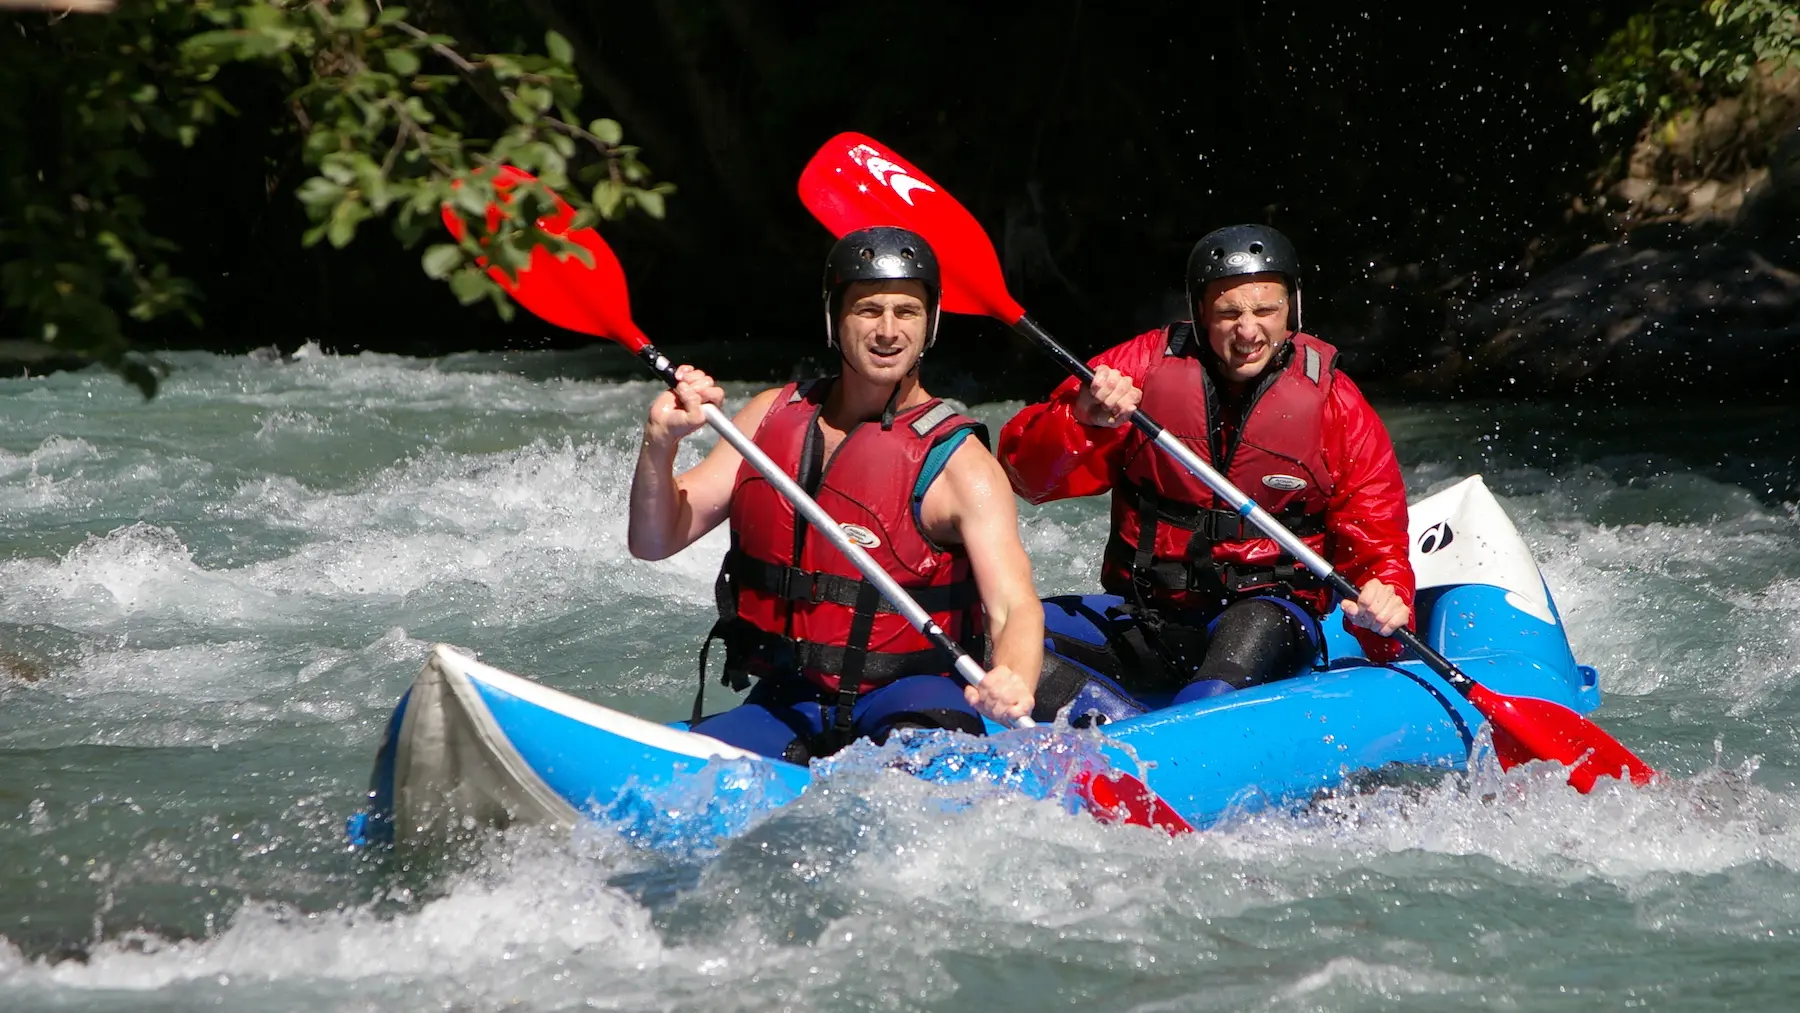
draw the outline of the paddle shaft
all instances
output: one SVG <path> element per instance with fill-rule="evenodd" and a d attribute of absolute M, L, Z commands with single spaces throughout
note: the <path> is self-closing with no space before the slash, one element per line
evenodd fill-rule
<path fill-rule="evenodd" d="M 709 402 L 701 406 L 707 422 L 795 507 L 817 531 L 829 540 L 863 575 L 911 625 L 952 658 L 955 672 L 971 685 L 978 685 L 986 675 L 980 664 L 958 645 L 931 617 L 877 562 L 846 536 L 835 520 L 793 479 L 723 413 Z M 646 344 L 636 353 L 672 390 L 678 382 L 671 362 L 652 345 Z M 1035 723 L 1027 716 L 1016 720 L 1015 727 L 1033 727 Z"/>
<path fill-rule="evenodd" d="M 1227 502 L 1230 506 L 1345 599 L 1356 600 L 1361 593 L 1324 558 L 1287 529 L 1280 522 L 1152 418 L 1139 409 L 1133 411 L 1129 419 L 1136 428 Z M 1391 634 L 1467 699 L 1478 685 L 1449 660 L 1425 644 L 1412 630 L 1402 625 Z M 1094 373 L 1026 314 L 1013 324 L 1013 328 L 1048 352 L 1061 365 L 1084 383 L 1091 382 Z"/>

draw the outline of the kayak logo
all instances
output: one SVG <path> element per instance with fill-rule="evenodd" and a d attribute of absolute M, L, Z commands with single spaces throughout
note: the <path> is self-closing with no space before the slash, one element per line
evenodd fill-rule
<path fill-rule="evenodd" d="M 850 542 L 864 549 L 873 549 L 881 546 L 881 539 L 866 527 L 848 523 L 842 523 L 838 526 Z"/>
<path fill-rule="evenodd" d="M 1419 551 L 1423 554 L 1433 553 L 1448 546 L 1454 540 L 1454 532 L 1447 522 L 1439 522 L 1426 529 L 1421 535 L 1418 542 Z"/>
<path fill-rule="evenodd" d="M 907 174 L 904 168 L 887 159 L 876 149 L 866 144 L 859 144 L 848 151 L 850 158 L 858 165 L 864 168 L 881 184 L 888 187 L 911 207 L 914 203 L 911 193 L 916 190 L 935 192 L 935 188 Z"/>
<path fill-rule="evenodd" d="M 1307 486 L 1307 482 L 1299 477 L 1281 474 L 1265 475 L 1261 480 L 1265 486 L 1276 490 L 1290 492 L 1304 490 Z"/>

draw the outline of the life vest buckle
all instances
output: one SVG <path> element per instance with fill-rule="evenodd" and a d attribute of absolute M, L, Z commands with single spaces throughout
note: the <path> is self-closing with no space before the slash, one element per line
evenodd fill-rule
<path fill-rule="evenodd" d="M 826 600 L 821 585 L 819 573 L 791 568 L 782 570 L 781 585 L 777 593 L 785 600 L 803 602 L 813 605 L 821 604 Z"/>

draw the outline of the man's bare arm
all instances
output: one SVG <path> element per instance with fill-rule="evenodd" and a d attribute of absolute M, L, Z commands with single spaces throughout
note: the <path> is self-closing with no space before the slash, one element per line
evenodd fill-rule
<path fill-rule="evenodd" d="M 702 375 L 706 383 L 692 387 L 685 381 L 674 391 L 662 393 L 653 404 L 634 473 L 630 498 L 629 549 L 635 558 L 659 560 L 679 552 L 725 520 L 742 456 L 726 442 L 720 441 L 698 465 L 677 477 L 672 472 L 680 440 L 704 423 L 700 403 L 722 403 L 722 391 L 712 400 L 716 385 Z M 735 424 L 746 433 L 754 433 L 779 391 L 771 390 L 762 392 L 734 417 Z"/>
<path fill-rule="evenodd" d="M 969 701 L 996 720 L 1009 721 L 1029 714 L 1043 662 L 1043 611 L 1032 579 L 1031 564 L 1020 540 L 1015 501 L 1002 467 L 982 445 L 967 439 L 952 456 L 940 478 L 927 493 L 921 513 L 925 531 L 940 544 L 960 542 L 967 553 L 987 615 L 989 635 L 994 639 L 993 667 L 981 687 L 968 690 Z"/>

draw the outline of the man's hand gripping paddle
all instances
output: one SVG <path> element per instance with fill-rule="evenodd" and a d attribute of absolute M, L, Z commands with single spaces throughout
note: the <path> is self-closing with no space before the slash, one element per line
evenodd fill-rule
<path fill-rule="evenodd" d="M 631 318 L 624 273 L 615 255 L 593 227 L 569 231 L 574 211 L 558 197 L 558 213 L 538 220 L 537 227 L 581 246 L 594 261 L 591 268 L 572 256 L 562 260 L 540 246 L 515 281 L 495 266 L 488 273 L 508 294 L 533 313 L 562 328 L 614 340 L 638 356 L 671 389 L 678 383 L 671 362 L 656 349 Z M 956 672 L 971 685 L 978 685 L 986 673 L 886 571 L 846 536 L 834 520 L 719 409 L 707 403 L 702 407 L 707 422 L 809 520 L 814 530 L 827 537 L 914 627 L 952 658 Z M 495 185 L 503 191 L 532 177 L 508 165 L 499 172 Z M 452 208 L 445 207 L 442 218 L 453 235 L 461 240 L 465 224 Z M 1029 716 L 1017 722 L 1021 728 L 1032 724 Z"/>
<path fill-rule="evenodd" d="M 944 274 L 943 310 L 995 317 L 1027 337 L 1083 382 L 1092 380 L 1092 371 L 1054 340 L 1008 293 L 992 242 L 973 216 L 940 186 L 893 151 L 863 134 L 843 133 L 829 140 L 805 166 L 798 187 L 802 203 L 835 235 L 875 225 L 901 226 L 922 235 L 932 246 Z M 1569 784 L 1586 794 L 1600 777 L 1627 776 L 1635 785 L 1647 784 L 1655 774 L 1647 764 L 1594 723 L 1565 706 L 1542 699 L 1504 695 L 1482 686 L 1404 627 L 1392 635 L 1460 693 L 1493 724 L 1496 751 L 1504 768 L 1541 758 L 1567 765 Z M 1135 427 L 1346 600 L 1355 600 L 1360 592 L 1326 561 L 1179 440 L 1139 409 L 1130 418 Z"/>

